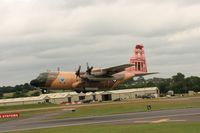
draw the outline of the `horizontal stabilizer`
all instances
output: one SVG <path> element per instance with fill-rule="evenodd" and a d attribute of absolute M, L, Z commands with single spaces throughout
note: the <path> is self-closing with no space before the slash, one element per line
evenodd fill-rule
<path fill-rule="evenodd" d="M 159 74 L 159 72 L 153 72 L 151 73 L 141 73 L 135 74 L 135 77 L 140 76 L 144 76 L 156 74 Z"/>

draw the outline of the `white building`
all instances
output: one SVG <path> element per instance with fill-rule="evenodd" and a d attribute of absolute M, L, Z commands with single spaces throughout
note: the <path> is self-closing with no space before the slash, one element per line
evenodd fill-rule
<path fill-rule="evenodd" d="M 75 102 L 86 100 L 97 101 L 110 101 L 119 99 L 121 100 L 130 99 L 134 99 L 140 96 L 147 95 L 154 95 L 155 98 L 159 97 L 159 89 L 156 87 L 150 87 L 152 88 L 147 88 L 129 89 L 121 90 L 103 91 L 99 91 L 94 93 L 90 92 L 85 94 L 83 93 L 77 94 L 79 93 L 73 92 L 57 93 L 47 94 L 43 94 L 39 96 L 35 97 L 16 98 L 8 99 L 0 99 L 0 106 L 11 105 L 31 104 L 45 103 L 62 104 L 63 104 Z"/>

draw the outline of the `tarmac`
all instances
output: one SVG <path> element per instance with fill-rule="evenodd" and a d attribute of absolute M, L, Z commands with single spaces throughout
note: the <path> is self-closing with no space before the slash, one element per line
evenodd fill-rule
<path fill-rule="evenodd" d="M 42 116 L 38 115 L 37 117 L 24 119 L 20 120 L 16 120 L 0 123 L 0 132 L 19 131 L 35 129 L 46 128 L 58 127 L 65 126 L 86 125 L 91 124 L 103 124 L 107 123 L 114 124 L 131 124 L 152 123 L 173 122 L 185 122 L 187 121 L 192 122 L 190 121 L 196 122 L 200 122 L 200 108 L 188 108 L 190 109 L 185 109 L 167 110 L 157 111 L 141 112 L 135 113 L 117 114 L 113 115 L 97 116 L 90 117 L 72 118 L 58 119 L 54 119 L 50 120 L 45 118 L 51 117 L 56 114 L 55 112 L 52 114 L 47 114 Z"/>

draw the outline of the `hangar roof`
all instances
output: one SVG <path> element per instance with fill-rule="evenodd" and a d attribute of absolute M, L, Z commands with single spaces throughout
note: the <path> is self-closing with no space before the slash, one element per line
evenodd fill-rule
<path fill-rule="evenodd" d="M 128 93 L 142 91 L 151 91 L 158 90 L 158 88 L 156 87 L 151 87 L 147 88 L 139 88 L 129 89 L 119 90 L 115 90 L 109 91 L 107 92 L 116 93 Z"/>
<path fill-rule="evenodd" d="M 86 95 L 98 94 L 96 95 L 101 94 L 110 94 L 114 93 L 112 94 L 123 93 L 128 93 L 132 92 L 145 91 L 158 90 L 158 88 L 156 87 L 151 87 L 149 88 L 144 88 L 128 89 L 121 90 L 105 91 L 99 91 L 94 93 L 90 92 L 85 94 L 83 93 L 77 94 L 79 93 L 73 92 L 68 92 L 60 93 L 44 94 L 41 95 L 36 97 L 32 97 L 18 98 L 4 99 L 0 99 L 0 103 L 7 103 L 19 102 L 38 101 L 46 99 L 50 99 L 63 98 L 74 95 L 84 95 L 88 96 Z"/>
<path fill-rule="evenodd" d="M 30 101 L 35 101 L 39 100 L 37 101 L 42 100 L 44 99 L 40 96 L 36 97 L 31 97 L 17 98 L 3 99 L 0 100 L 0 103 L 10 103 L 17 102 Z"/>

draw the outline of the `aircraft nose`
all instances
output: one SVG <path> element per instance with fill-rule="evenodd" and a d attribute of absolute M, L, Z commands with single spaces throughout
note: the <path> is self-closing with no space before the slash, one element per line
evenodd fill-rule
<path fill-rule="evenodd" d="M 38 82 L 40 81 L 35 79 L 31 81 L 30 84 L 30 85 L 35 87 L 39 87 L 40 82 Z"/>
<path fill-rule="evenodd" d="M 48 73 L 41 73 L 37 78 L 32 80 L 30 83 L 31 86 L 36 87 L 45 87 L 46 83 L 48 79 Z"/>

